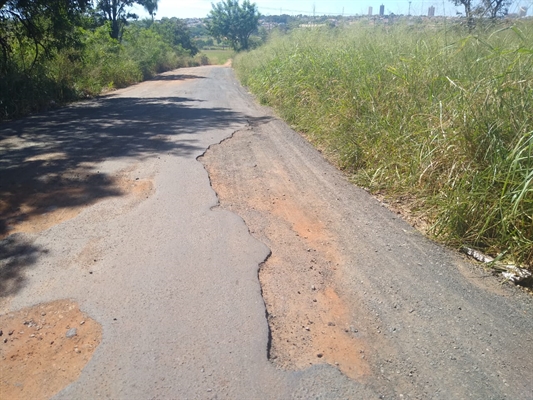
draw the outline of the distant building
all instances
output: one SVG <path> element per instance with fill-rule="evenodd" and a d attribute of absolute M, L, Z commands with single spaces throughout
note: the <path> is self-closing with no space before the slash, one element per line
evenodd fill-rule
<path fill-rule="evenodd" d="M 428 16 L 430 17 L 434 17 L 435 15 L 435 8 L 434 6 L 430 6 L 428 10 Z"/>
<path fill-rule="evenodd" d="M 384 5 L 381 5 L 380 8 L 379 14 L 380 16 L 384 16 Z"/>
<path fill-rule="evenodd" d="M 373 14 L 373 7 L 369 7 L 368 10 L 368 16 L 372 16 Z"/>

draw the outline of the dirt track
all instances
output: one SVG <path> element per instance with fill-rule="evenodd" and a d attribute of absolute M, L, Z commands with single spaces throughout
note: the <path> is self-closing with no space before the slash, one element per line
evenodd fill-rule
<path fill-rule="evenodd" d="M 354 187 L 300 136 L 255 103 L 234 79 L 230 68 L 204 67 L 170 72 L 150 81 L 95 100 L 0 126 L 0 192 L 1 196 L 0 305 L 7 317 L 17 315 L 23 327 L 25 317 L 46 307 L 51 316 L 67 303 L 76 310 L 68 329 L 76 324 L 82 341 L 82 321 L 94 321 L 90 353 L 64 339 L 65 323 L 49 324 L 77 357 L 63 357 L 71 363 L 46 373 L 50 390 L 38 394 L 60 398 L 181 398 L 274 399 L 297 398 L 435 398 L 532 399 L 533 299 L 468 263 L 457 254 L 432 243 L 365 192 Z M 7 343 L 0 342 L 1 368 L 15 369 L 25 365 L 14 354 L 7 328 L 0 326 Z M 2 383 L 22 399 L 36 388 L 30 381 L 5 377 Z M 36 337 L 24 337 L 16 351 L 28 350 L 46 359 L 46 351 L 25 347 Z M 28 378 L 45 372 L 44 368 L 17 374 Z"/>

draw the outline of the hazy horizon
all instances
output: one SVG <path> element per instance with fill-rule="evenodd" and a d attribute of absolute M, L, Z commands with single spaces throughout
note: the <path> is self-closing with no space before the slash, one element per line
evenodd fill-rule
<path fill-rule="evenodd" d="M 427 15 L 429 6 L 435 6 L 435 15 L 455 16 L 457 11 L 463 12 L 464 8 L 454 6 L 452 2 L 446 0 L 436 1 L 430 0 L 426 1 L 390 0 L 379 1 L 367 0 L 293 0 L 289 1 L 271 0 L 257 0 L 251 2 L 256 4 L 261 14 L 266 15 L 279 15 L 283 14 L 296 15 L 302 14 L 307 15 L 342 15 L 346 16 L 367 15 L 369 7 L 373 7 L 373 15 L 378 14 L 380 5 L 385 5 L 385 14 L 401 14 L 408 15 L 409 11 L 411 15 Z M 211 3 L 219 3 L 208 0 L 177 1 L 173 0 L 160 0 L 156 18 L 170 17 L 187 18 L 205 18 L 212 8 Z M 533 0 L 519 0 L 510 7 L 510 13 L 517 13 L 521 6 L 532 8 Z M 142 7 L 136 6 L 135 11 L 142 19 L 149 16 Z M 528 16 L 532 12 L 528 10 Z"/>

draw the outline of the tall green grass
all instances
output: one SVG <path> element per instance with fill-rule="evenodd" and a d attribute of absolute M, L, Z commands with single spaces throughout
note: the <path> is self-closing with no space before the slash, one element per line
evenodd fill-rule
<path fill-rule="evenodd" d="M 360 185 L 408 205 L 416 216 L 430 221 L 430 234 L 451 244 L 472 246 L 493 255 L 505 253 L 513 261 L 532 266 L 533 262 L 533 26 L 532 22 L 505 27 L 489 27 L 469 35 L 457 27 L 416 24 L 372 25 L 363 22 L 354 26 L 329 30 L 295 30 L 290 35 L 273 37 L 266 46 L 236 57 L 234 66 L 240 78 L 263 103 L 273 106 L 277 112 L 298 130 L 304 133 Z"/>

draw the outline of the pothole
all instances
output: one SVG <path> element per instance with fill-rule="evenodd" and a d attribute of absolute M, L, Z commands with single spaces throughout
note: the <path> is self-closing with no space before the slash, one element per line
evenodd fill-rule
<path fill-rule="evenodd" d="M 327 227 L 327 207 L 317 195 L 321 189 L 307 182 L 300 182 L 292 176 L 290 168 L 297 167 L 263 136 L 258 135 L 253 129 L 236 132 L 232 138 L 210 148 L 200 160 L 208 172 L 212 186 L 218 195 L 221 207 L 236 213 L 244 219 L 251 233 L 270 247 L 272 254 L 261 266 L 259 276 L 271 334 L 269 354 L 271 361 L 285 369 L 302 369 L 314 364 L 328 363 L 337 367 L 350 378 L 360 380 L 370 373 L 367 350 L 349 306 L 338 293 L 337 284 L 340 278 L 337 266 L 344 261 L 342 252 L 338 250 L 336 237 Z"/>
<path fill-rule="evenodd" d="M 79 307 L 74 301 L 60 300 L 27 308 L 0 316 L 0 391 L 2 398 L 14 400 L 19 399 L 45 399 L 51 397 L 79 377 L 83 368 L 91 358 L 102 337 L 102 330 L 99 324 L 80 311 Z"/>

